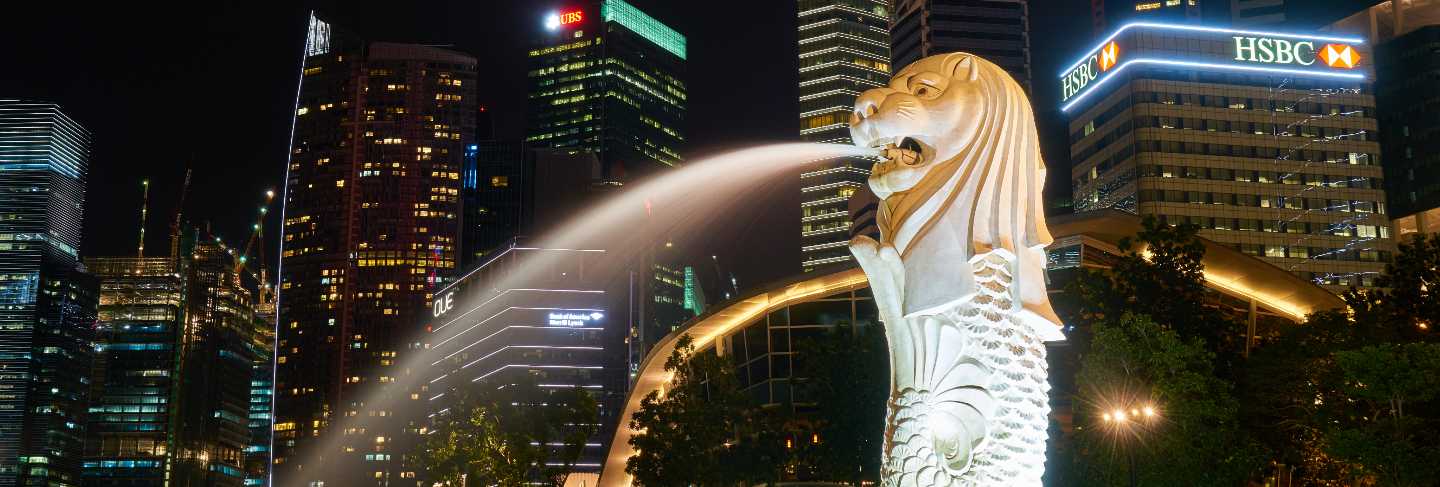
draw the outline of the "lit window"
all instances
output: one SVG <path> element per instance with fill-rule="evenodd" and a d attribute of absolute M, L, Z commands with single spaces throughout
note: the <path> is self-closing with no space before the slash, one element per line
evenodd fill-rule
<path fill-rule="evenodd" d="M 508 176 L 492 176 L 490 183 L 492 187 L 508 187 Z"/>

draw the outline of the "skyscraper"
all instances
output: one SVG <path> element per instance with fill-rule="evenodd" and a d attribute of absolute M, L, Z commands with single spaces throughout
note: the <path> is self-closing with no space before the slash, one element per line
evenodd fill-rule
<path fill-rule="evenodd" d="M 889 81 L 891 70 L 890 12 L 888 0 L 798 0 L 799 120 L 801 139 L 812 142 L 851 144 L 848 126 L 856 98 L 865 90 L 886 85 Z M 840 159 L 811 165 L 800 174 L 802 195 L 801 220 L 802 269 L 807 272 L 822 266 L 852 262 L 847 245 L 854 216 L 849 210 L 849 199 L 858 192 L 864 192 L 872 161 L 861 159 Z"/>
<path fill-rule="evenodd" d="M 978 2 L 971 0 L 897 0 L 895 8 L 895 20 L 890 30 L 892 67 L 900 69 L 922 58 L 941 53 L 960 51 L 978 55 L 999 65 L 1028 90 L 1031 83 L 1028 0 L 989 0 Z"/>
<path fill-rule="evenodd" d="M 1131 22 L 1200 23 L 1205 16 L 1201 0 L 1091 0 L 1094 34 L 1098 37 L 1105 35 Z M 1205 0 L 1210 3 L 1218 0 Z"/>
<path fill-rule="evenodd" d="M 175 486 L 238 487 L 244 485 L 247 448 L 252 438 L 248 423 L 253 367 L 258 358 L 253 351 L 253 293 L 241 285 L 233 255 L 218 242 L 198 242 L 187 236 L 181 251 L 171 257 L 87 257 L 86 263 L 100 279 L 101 287 L 93 372 L 90 380 L 92 395 L 83 471 L 86 486 Z"/>
<path fill-rule="evenodd" d="M 1435 54 L 1440 48 L 1440 2 L 1401 2 L 1397 11 L 1396 2 L 1386 1 L 1335 23 L 1332 30 L 1339 33 L 1362 35 L 1375 45 L 1373 63 L 1376 72 L 1375 93 L 1379 123 L 1379 138 L 1385 159 L 1385 184 L 1389 205 L 1399 237 L 1415 232 L 1434 233 L 1440 230 L 1440 117 L 1435 113 L 1440 100 L 1440 58 Z"/>
<path fill-rule="evenodd" d="M 549 13 L 542 21 L 545 31 L 538 46 L 527 53 L 530 63 L 530 122 L 526 140 L 531 147 L 563 149 L 596 154 L 601 164 L 601 176 L 607 180 L 621 183 L 682 163 L 687 92 L 681 75 L 687 55 L 685 36 L 622 0 L 605 0 Z"/>
<path fill-rule="evenodd" d="M 275 421 L 275 485 L 300 485 L 313 481 L 336 485 L 386 484 L 414 474 L 400 471 L 403 420 L 390 420 L 359 435 L 328 430 L 343 418 L 391 417 L 411 409 L 389 410 L 371 400 L 403 374 L 398 363 L 422 331 L 416 327 L 429 310 L 430 293 L 456 270 L 460 180 L 465 148 L 474 143 L 476 124 L 476 58 L 451 50 L 413 44 L 369 42 L 312 16 L 306 45 L 284 201 L 280 278 Z M 309 447 L 333 440 L 334 449 L 313 452 Z M 315 478 L 324 472 L 343 473 L 351 478 Z"/>
<path fill-rule="evenodd" d="M 1334 291 L 1372 284 L 1392 252 L 1376 133 L 1375 100 L 1370 93 L 1369 52 L 1362 39 L 1309 34 L 1231 31 L 1178 24 L 1151 24 L 1121 28 L 1072 64 L 1050 86 L 1062 94 L 1062 110 L 1069 115 L 1075 211 L 1111 208 L 1159 218 L 1170 224 L 1189 223 L 1200 226 L 1202 237 L 1231 246 Z"/>
<path fill-rule="evenodd" d="M 1238 27 L 1273 26 L 1285 23 L 1286 19 L 1286 0 L 1231 0 L 1232 23 Z"/>
<path fill-rule="evenodd" d="M 0 99 L 0 213 L 0 487 L 23 485 L 74 485 L 80 482 L 80 465 L 88 392 L 85 385 L 92 351 L 90 343 L 95 316 L 96 282 L 78 266 L 90 141 L 89 133 L 53 103 Z"/>

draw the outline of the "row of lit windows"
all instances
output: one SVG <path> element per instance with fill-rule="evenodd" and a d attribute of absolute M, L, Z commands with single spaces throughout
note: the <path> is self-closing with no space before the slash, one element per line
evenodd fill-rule
<path fill-rule="evenodd" d="M 1145 177 L 1176 178 L 1244 182 L 1255 182 L 1265 184 L 1300 185 L 1336 188 L 1383 189 L 1382 179 L 1369 177 L 1299 173 L 1295 172 L 1240 170 L 1223 168 L 1165 165 L 1147 165 L 1140 165 L 1140 176 Z M 1089 177 L 1080 179 L 1082 183 L 1094 178 L 1096 172 L 1093 167 Z"/>
<path fill-rule="evenodd" d="M 1359 213 L 1385 213 L 1385 204 L 1381 202 L 1311 198 L 1299 196 L 1283 196 L 1192 191 L 1168 190 L 1147 190 L 1139 191 L 1140 201 L 1145 202 L 1166 202 L 1189 203 L 1264 208 L 1279 208 L 1328 212 Z"/>

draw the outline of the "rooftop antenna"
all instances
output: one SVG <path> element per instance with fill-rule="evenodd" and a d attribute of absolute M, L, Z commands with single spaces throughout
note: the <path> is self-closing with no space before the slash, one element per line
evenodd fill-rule
<path fill-rule="evenodd" d="M 145 228 L 148 212 L 148 195 L 149 183 L 148 179 L 142 179 L 142 209 L 139 227 L 139 235 L 137 257 L 144 258 Z"/>

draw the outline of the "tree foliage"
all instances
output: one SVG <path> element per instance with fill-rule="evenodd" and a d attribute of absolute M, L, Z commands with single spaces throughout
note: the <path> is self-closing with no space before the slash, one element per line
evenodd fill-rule
<path fill-rule="evenodd" d="M 890 378 L 888 346 L 882 329 L 877 325 L 857 329 L 839 328 L 819 338 L 799 344 L 796 348 L 803 351 L 797 358 L 797 376 L 805 378 L 802 390 L 806 401 L 813 401 L 814 409 L 808 419 L 816 433 L 811 444 L 799 452 L 800 461 L 810 467 L 815 478 L 860 485 L 864 482 L 878 482 Z"/>
<path fill-rule="evenodd" d="M 1434 400 L 1440 392 L 1440 344 L 1410 343 L 1377 345 L 1335 354 L 1335 361 L 1343 377 L 1343 390 L 1356 414 L 1332 427 L 1330 441 L 1333 454 L 1360 467 L 1360 471 L 1387 486 L 1410 486 L 1433 485 L 1440 472 L 1440 453 L 1433 448 L 1440 437 L 1436 421 Z M 1417 416 L 1417 411 L 1430 413 Z"/>
<path fill-rule="evenodd" d="M 630 443 L 638 452 L 627 461 L 626 472 L 632 475 L 635 484 L 648 487 L 671 486 L 726 486 L 772 482 L 779 478 L 787 461 L 784 444 L 783 419 L 772 412 L 757 408 L 741 390 L 733 368 L 716 354 L 696 352 L 691 336 L 684 335 L 665 364 L 665 370 L 674 376 L 662 395 L 653 391 L 643 399 L 629 426 L 640 433 L 631 437 Z"/>
<path fill-rule="evenodd" d="M 1158 324 L 1176 331 L 1181 337 L 1201 339 L 1214 350 L 1221 351 L 1224 360 L 1244 345 L 1233 341 L 1234 330 L 1243 328 L 1238 321 L 1207 304 L 1203 260 L 1205 253 L 1204 243 L 1197 237 L 1198 227 L 1191 225 L 1170 226 L 1149 215 L 1142 222 L 1142 228 L 1135 237 L 1122 239 L 1118 245 L 1120 252 L 1109 269 L 1086 271 L 1075 283 L 1071 291 L 1079 297 L 1079 314 L 1074 321 L 1082 325 L 1107 320 L 1113 321 L 1128 313 L 1148 315 Z"/>
<path fill-rule="evenodd" d="M 597 404 L 589 394 L 580 389 L 544 390 L 529 382 L 495 389 L 480 384 L 456 393 L 446 413 L 438 415 L 419 455 L 420 465 L 433 481 L 452 486 L 469 485 L 494 485 L 504 487 L 517 487 L 535 484 L 561 486 L 582 452 L 585 442 L 596 432 Z"/>
<path fill-rule="evenodd" d="M 1077 438 L 1078 474 L 1089 485 L 1113 485 L 1128 476 L 1128 455 L 1133 454 L 1141 466 L 1136 473 L 1143 485 L 1241 486 L 1263 466 L 1264 451 L 1247 438 L 1240 426 L 1238 404 L 1233 395 L 1231 385 L 1214 374 L 1214 355 L 1198 337 L 1184 338 L 1181 334 L 1142 315 L 1126 314 L 1093 324 L 1092 348 L 1084 355 L 1077 379 L 1082 388 L 1075 414 L 1077 424 L 1082 424 Z M 1159 412 L 1158 420 L 1127 422 L 1128 427 L 1113 426 L 1097 418 L 1103 410 L 1134 408 L 1152 404 Z"/>
<path fill-rule="evenodd" d="M 1430 453 L 1440 437 L 1435 395 L 1417 391 L 1436 388 L 1425 379 L 1440 376 L 1426 358 L 1438 355 L 1424 344 L 1435 339 L 1429 324 L 1435 317 L 1436 302 L 1432 294 L 1440 255 L 1440 237 L 1420 237 L 1405 245 L 1376 284 L 1382 288 L 1344 293 L 1347 309 L 1313 313 L 1303 326 L 1292 328 L 1254 354 L 1240 377 L 1247 424 L 1267 446 L 1278 453 L 1278 461 L 1297 468 L 1295 479 L 1308 485 L 1351 485 L 1357 480 L 1396 486 L 1427 485 L 1424 475 L 1439 476 L 1440 457 Z"/>

